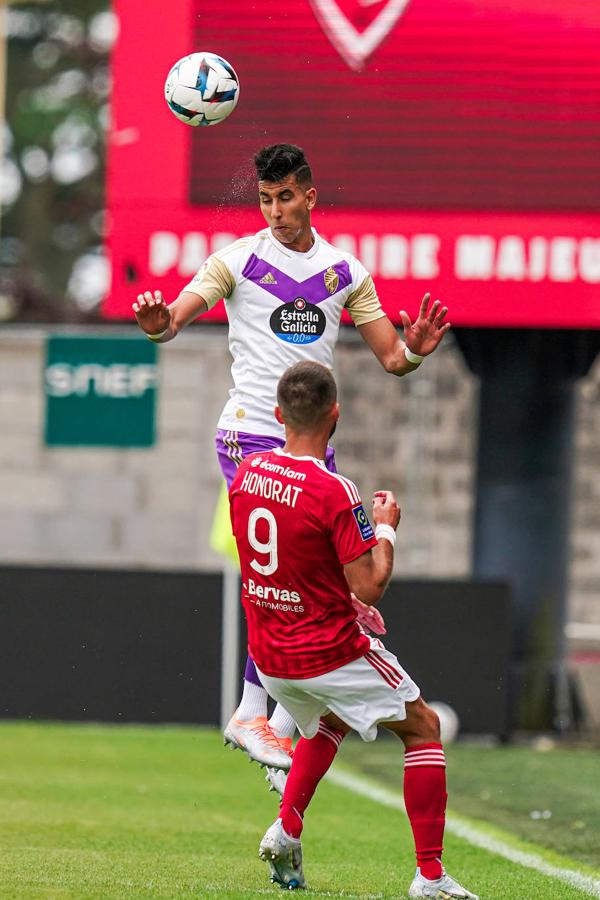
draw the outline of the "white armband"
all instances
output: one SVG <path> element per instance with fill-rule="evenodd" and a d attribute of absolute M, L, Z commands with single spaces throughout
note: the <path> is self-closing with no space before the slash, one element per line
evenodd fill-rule
<path fill-rule="evenodd" d="M 425 357 L 414 353 L 405 344 L 404 351 L 405 357 L 407 361 L 413 364 L 417 365 L 421 364 Z"/>
<path fill-rule="evenodd" d="M 159 333 L 151 334 L 146 333 L 146 337 L 150 340 L 153 341 L 157 341 L 161 339 L 166 333 L 168 329 L 166 329 Z"/>
<path fill-rule="evenodd" d="M 392 547 L 395 546 L 396 538 L 396 533 L 392 526 L 387 524 L 381 523 L 376 526 L 375 531 L 375 536 L 378 540 L 382 538 L 388 540 L 392 545 Z"/>

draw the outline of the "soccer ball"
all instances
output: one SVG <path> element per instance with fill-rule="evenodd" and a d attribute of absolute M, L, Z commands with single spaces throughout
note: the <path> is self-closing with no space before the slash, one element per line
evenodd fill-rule
<path fill-rule="evenodd" d="M 216 54 L 208 52 L 197 52 L 183 58 L 174 65 L 168 74 L 165 85 L 165 95 L 168 106 L 178 119 L 192 126 L 207 126 L 220 123 L 229 116 L 237 104 L 240 90 L 238 78 L 232 66 L 225 60 Z"/>

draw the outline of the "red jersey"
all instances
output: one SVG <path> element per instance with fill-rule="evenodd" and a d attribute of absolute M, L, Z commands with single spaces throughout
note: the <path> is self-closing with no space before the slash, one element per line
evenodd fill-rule
<path fill-rule="evenodd" d="M 357 623 L 343 566 L 370 550 L 377 542 L 355 485 L 343 476 L 329 472 L 323 462 L 312 457 L 293 457 L 278 449 L 251 454 L 240 465 L 230 489 L 231 520 L 240 558 L 242 578 L 242 599 L 248 623 L 249 652 L 259 669 L 267 675 L 284 678 L 307 678 L 323 674 L 362 656 L 370 647 L 369 640 Z"/>

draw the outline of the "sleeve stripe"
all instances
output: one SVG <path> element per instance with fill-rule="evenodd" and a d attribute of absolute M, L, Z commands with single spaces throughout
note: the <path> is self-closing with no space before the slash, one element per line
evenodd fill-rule
<path fill-rule="evenodd" d="M 339 477 L 343 479 L 349 487 L 351 492 L 354 496 L 354 503 L 361 503 L 361 498 L 357 488 L 355 484 L 351 480 L 344 477 L 340 475 Z"/>
<path fill-rule="evenodd" d="M 355 484 L 351 481 L 338 473 L 334 473 L 327 470 L 328 474 L 337 479 L 343 486 L 353 506 L 360 503 L 361 499 Z"/>
<path fill-rule="evenodd" d="M 361 503 L 361 498 L 357 488 L 353 481 L 338 473 L 333 472 L 327 469 L 324 462 L 314 459 L 313 462 L 323 471 L 328 475 L 334 478 L 340 482 L 344 488 L 353 507 Z"/>

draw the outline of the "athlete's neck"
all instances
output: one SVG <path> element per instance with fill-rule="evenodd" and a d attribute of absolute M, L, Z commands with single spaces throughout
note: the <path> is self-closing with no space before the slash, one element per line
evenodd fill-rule
<path fill-rule="evenodd" d="M 318 435 L 301 433 L 296 433 L 286 430 L 286 442 L 283 448 L 284 452 L 296 457 L 309 456 L 318 459 L 325 460 L 329 434 Z"/>
<path fill-rule="evenodd" d="M 302 232 L 290 242 L 287 242 L 281 239 L 276 232 L 272 231 L 273 236 L 286 248 L 296 252 L 308 252 L 313 246 L 315 241 L 312 229 L 309 227 L 307 231 Z"/>

